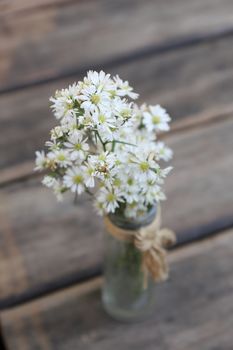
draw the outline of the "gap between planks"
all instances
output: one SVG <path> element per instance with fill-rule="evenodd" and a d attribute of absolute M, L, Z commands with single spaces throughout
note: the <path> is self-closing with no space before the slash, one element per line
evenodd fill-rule
<path fill-rule="evenodd" d="M 233 114 L 233 105 L 229 105 L 223 110 L 215 111 L 217 109 L 211 110 L 207 113 L 202 113 L 198 115 L 191 116 L 183 120 L 175 122 L 172 124 L 170 132 L 166 134 L 161 135 L 161 139 L 168 138 L 175 134 L 184 132 L 188 131 L 192 129 L 205 127 L 210 124 L 215 123 L 223 122 L 228 119 L 232 118 Z M 12 166 L 0 171 L 0 188 L 5 187 L 15 182 L 25 181 L 30 178 L 36 177 L 40 177 L 42 173 L 34 172 L 33 169 L 35 165 L 34 161 L 28 161 L 22 163 L 18 165 Z"/>
<path fill-rule="evenodd" d="M 103 276 L 98 276 L 92 278 L 89 280 L 81 282 L 71 286 L 67 286 L 60 290 L 52 291 L 52 292 L 29 301 L 18 305 L 11 306 L 5 310 L 3 309 L 1 312 L 0 320 L 6 316 L 9 322 L 12 318 L 12 321 L 16 317 L 21 315 L 22 310 L 25 317 L 33 313 L 34 309 L 36 313 L 39 309 L 42 311 L 46 310 L 48 305 L 52 306 L 61 303 L 69 298 L 76 298 L 86 294 L 90 292 L 101 288 L 103 281 Z M 213 247 L 219 245 L 226 245 L 229 240 L 233 234 L 233 229 L 230 229 L 222 233 L 217 236 L 207 238 L 201 242 L 195 242 L 187 246 L 178 247 L 168 253 L 168 261 L 170 265 L 183 260 L 186 260 L 194 256 L 203 252 L 212 250 Z"/>
<path fill-rule="evenodd" d="M 8 348 L 7 348 L 4 340 L 3 333 L 1 327 L 1 321 L 0 323 L 0 349 L 3 350 L 8 350 Z"/>

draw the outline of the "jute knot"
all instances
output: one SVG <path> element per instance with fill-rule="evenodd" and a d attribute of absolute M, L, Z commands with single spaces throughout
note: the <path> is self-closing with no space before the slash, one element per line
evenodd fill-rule
<path fill-rule="evenodd" d="M 153 222 L 147 226 L 142 227 L 138 230 L 126 230 L 118 227 L 111 222 L 108 217 L 105 217 L 105 223 L 107 231 L 111 234 L 118 239 L 125 241 L 132 242 L 138 250 L 142 252 L 143 256 L 142 263 L 142 267 L 147 277 L 148 272 L 155 281 L 162 281 L 167 279 L 168 275 L 168 271 L 167 254 L 166 249 L 172 245 L 176 242 L 176 237 L 174 232 L 170 230 L 165 228 L 161 229 L 161 210 L 158 205 L 157 214 Z"/>

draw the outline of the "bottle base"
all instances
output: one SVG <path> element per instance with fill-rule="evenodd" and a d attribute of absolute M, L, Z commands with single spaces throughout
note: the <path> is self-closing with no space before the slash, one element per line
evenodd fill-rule
<path fill-rule="evenodd" d="M 132 322 L 139 322 L 144 320 L 148 318 L 152 315 L 153 311 L 153 307 L 154 303 L 150 302 L 150 307 L 142 310 L 129 310 L 115 306 L 112 304 L 105 300 L 104 295 L 102 295 L 102 304 L 105 311 L 109 316 L 118 321 L 129 323 Z"/>

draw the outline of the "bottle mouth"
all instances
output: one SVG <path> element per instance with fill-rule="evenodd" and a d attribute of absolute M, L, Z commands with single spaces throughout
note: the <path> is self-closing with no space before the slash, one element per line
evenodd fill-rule
<path fill-rule="evenodd" d="M 149 225 L 154 219 L 157 212 L 157 203 L 155 203 L 146 213 L 135 218 L 126 218 L 126 217 L 115 214 L 110 213 L 108 216 L 112 223 L 117 226 L 124 229 L 135 230 L 140 228 L 140 227 Z"/>

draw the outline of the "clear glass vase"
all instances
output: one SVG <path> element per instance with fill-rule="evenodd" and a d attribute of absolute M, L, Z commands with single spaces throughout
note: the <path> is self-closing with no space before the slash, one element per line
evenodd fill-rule
<path fill-rule="evenodd" d="M 102 290 L 102 300 L 105 310 L 115 319 L 128 321 L 141 319 L 148 315 L 153 304 L 154 298 L 154 282 L 149 276 L 145 275 L 142 266 L 142 253 L 135 247 L 133 243 L 117 239 L 107 232 L 104 237 L 105 249 L 104 274 L 104 282 Z M 156 206 L 154 206 L 147 214 L 139 218 L 130 221 L 125 218 L 110 214 L 109 218 L 115 226 L 125 229 L 136 230 L 151 223 L 156 215 Z"/>

